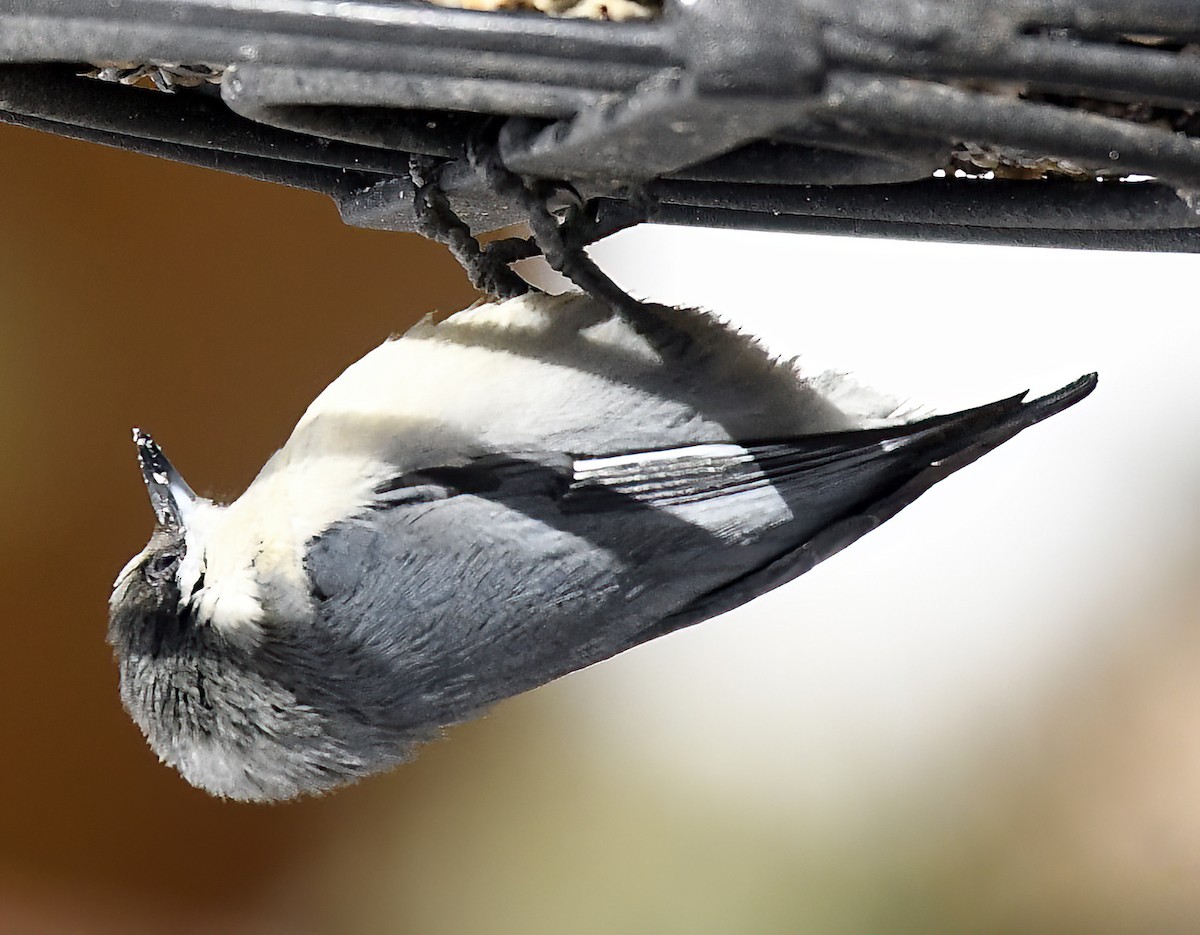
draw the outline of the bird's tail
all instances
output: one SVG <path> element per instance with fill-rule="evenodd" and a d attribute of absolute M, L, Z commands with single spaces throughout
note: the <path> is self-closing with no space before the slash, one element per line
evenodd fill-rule
<path fill-rule="evenodd" d="M 911 424 L 807 439 L 809 470 L 797 475 L 797 484 L 820 493 L 821 507 L 829 509 L 829 488 L 838 490 L 830 515 L 804 541 L 768 563 L 702 597 L 641 635 L 635 642 L 640 642 L 725 612 L 805 572 L 897 514 L 934 485 L 1031 426 L 1074 405 L 1092 392 L 1098 382 L 1093 372 L 1053 393 L 1025 403 L 1025 394 L 945 416 L 937 416 Z M 821 445 L 826 445 L 825 466 L 812 470 L 814 455 Z"/>

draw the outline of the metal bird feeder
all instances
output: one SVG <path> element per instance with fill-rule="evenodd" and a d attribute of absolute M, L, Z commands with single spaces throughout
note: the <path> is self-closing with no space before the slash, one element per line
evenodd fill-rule
<path fill-rule="evenodd" d="M 557 250 L 575 249 L 637 222 L 1102 249 L 1197 251 L 1200 245 L 1200 9 L 1190 0 L 1023 0 L 934 3 L 915 0 L 666 0 L 653 19 L 620 23 L 444 8 L 415 0 L 3 0 L 0 14 L 0 121 L 324 193 L 351 226 L 439 235 L 466 261 L 483 256 L 473 237 L 528 220 L 535 201 L 570 234 Z M 554 232 L 534 223 L 535 241 L 504 242 L 489 254 L 493 265 L 544 251 Z M 99 79 L 151 77 L 158 88 Z"/>

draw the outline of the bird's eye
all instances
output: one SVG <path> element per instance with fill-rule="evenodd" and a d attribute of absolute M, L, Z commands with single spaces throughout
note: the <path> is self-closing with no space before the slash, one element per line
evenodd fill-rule
<path fill-rule="evenodd" d="M 175 552 L 164 552 L 157 555 L 148 563 L 147 570 L 149 574 L 155 577 L 164 577 L 173 570 L 178 563 L 179 557 Z"/>

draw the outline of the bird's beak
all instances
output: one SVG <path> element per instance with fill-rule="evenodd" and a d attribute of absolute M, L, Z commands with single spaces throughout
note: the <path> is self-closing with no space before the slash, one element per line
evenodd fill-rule
<path fill-rule="evenodd" d="M 195 504 L 196 496 L 189 486 L 166 458 L 161 449 L 149 435 L 136 428 L 133 431 L 133 439 L 137 447 L 139 462 L 158 524 L 165 527 L 183 528 Z"/>

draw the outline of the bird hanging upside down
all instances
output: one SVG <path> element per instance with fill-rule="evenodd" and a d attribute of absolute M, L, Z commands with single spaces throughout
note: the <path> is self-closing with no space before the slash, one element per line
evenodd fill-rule
<path fill-rule="evenodd" d="M 531 295 L 458 313 L 441 324 L 423 323 L 356 362 L 320 395 L 243 495 L 227 506 L 195 496 L 149 436 L 134 432 L 157 523 L 148 545 L 119 574 L 111 597 L 109 635 L 119 663 L 122 701 L 159 757 L 199 788 L 234 799 L 273 800 L 320 792 L 410 759 L 415 747 L 493 704 L 652 639 L 735 607 L 803 573 L 890 517 L 937 482 L 1028 427 L 1084 398 L 1096 384 L 1094 374 L 1032 403 L 1017 397 L 956 414 L 903 423 L 857 399 L 853 416 L 838 405 L 841 387 L 815 388 L 753 341 L 702 313 L 642 305 L 636 315 L 618 315 L 590 297 Z"/>

